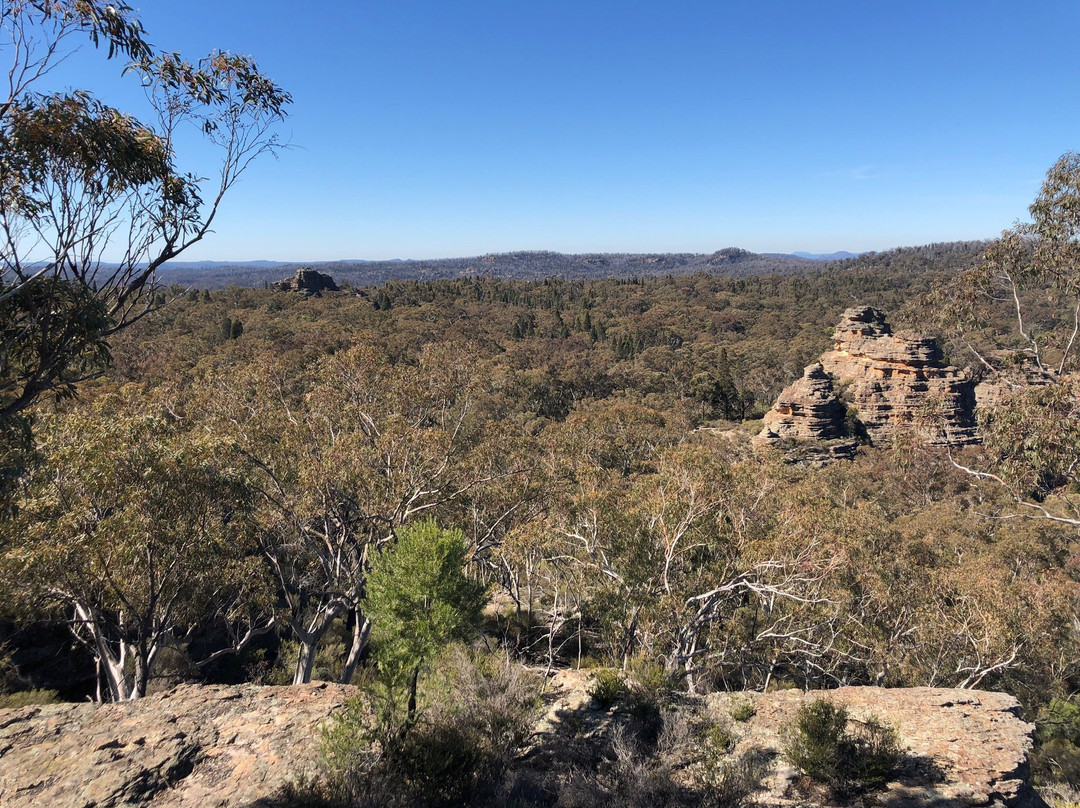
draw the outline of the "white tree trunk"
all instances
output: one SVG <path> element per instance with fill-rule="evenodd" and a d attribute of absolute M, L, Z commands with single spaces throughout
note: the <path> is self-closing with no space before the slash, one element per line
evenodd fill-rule
<path fill-rule="evenodd" d="M 351 647 L 346 661 L 341 681 L 345 684 L 351 683 L 361 654 L 367 646 L 370 632 L 370 621 L 360 608 L 354 608 L 353 613 L 353 635 Z"/>

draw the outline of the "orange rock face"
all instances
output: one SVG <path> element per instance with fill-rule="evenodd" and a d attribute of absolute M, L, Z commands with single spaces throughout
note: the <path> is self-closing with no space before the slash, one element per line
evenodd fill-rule
<path fill-rule="evenodd" d="M 819 362 L 805 368 L 803 377 L 782 392 L 773 408 L 765 415 L 763 431 L 752 439 L 753 446 L 780 445 L 790 449 L 798 445 L 809 453 L 799 459 L 815 465 L 855 455 L 856 442 L 850 434 L 846 420 L 846 408 L 837 396 L 832 380 Z"/>
<path fill-rule="evenodd" d="M 845 408 L 833 392 L 838 390 L 853 412 L 857 426 L 871 444 L 887 444 L 900 430 L 915 430 L 930 445 L 955 446 L 976 442 L 974 385 L 965 372 L 944 364 L 942 351 L 933 339 L 910 333 L 893 334 L 882 312 L 871 307 L 853 307 L 845 311 L 835 331 L 834 349 L 821 356 L 820 362 L 807 368 L 803 378 L 784 391 L 766 418 L 764 430 L 754 440 L 755 445 L 775 445 L 787 439 L 827 442 L 852 438 L 846 431 Z M 829 456 L 851 456 L 830 451 Z"/>
<path fill-rule="evenodd" d="M 965 372 L 943 364 L 941 350 L 933 339 L 910 333 L 893 334 L 882 312 L 870 307 L 857 307 L 846 310 L 836 330 L 834 350 L 820 357 L 824 370 L 844 387 L 871 444 L 887 443 L 899 429 L 915 429 L 931 444 L 956 446 L 976 442 L 974 385 Z"/>

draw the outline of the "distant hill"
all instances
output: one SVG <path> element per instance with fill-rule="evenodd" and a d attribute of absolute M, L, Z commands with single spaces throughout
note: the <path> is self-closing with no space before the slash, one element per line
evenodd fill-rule
<path fill-rule="evenodd" d="M 182 261 L 175 261 L 167 263 L 167 268 L 171 270 L 180 269 L 206 269 L 222 267 L 279 267 L 285 265 L 285 262 L 266 260 L 242 261 L 219 261 L 205 260 L 188 262 Z"/>
<path fill-rule="evenodd" d="M 795 257 L 811 260 L 820 261 L 826 261 L 843 260 L 858 257 L 859 253 L 853 253 L 845 251 L 840 251 L 827 254 L 818 254 L 799 251 L 791 254 Z"/>
<path fill-rule="evenodd" d="M 314 263 L 228 262 L 167 263 L 158 276 L 163 283 L 211 289 L 233 286 L 259 288 L 290 277 L 303 265 L 331 275 L 338 282 L 357 286 L 376 286 L 394 280 L 448 280 L 473 277 L 535 281 L 557 276 L 565 279 L 640 278 L 701 273 L 717 276 L 737 277 L 800 274 L 875 268 L 902 271 L 918 268 L 930 269 L 970 265 L 987 245 L 984 241 L 957 241 L 856 254 L 841 252 L 809 258 L 791 254 L 758 254 L 734 247 L 710 253 L 623 254 L 609 253 L 568 254 L 546 251 L 523 251 L 471 257 L 424 260 L 346 260 Z"/>
<path fill-rule="evenodd" d="M 425 260 L 338 261 L 304 264 L 331 275 L 338 281 L 360 286 L 376 285 L 392 280 L 429 280 L 471 277 L 530 280 L 558 277 L 569 279 L 594 278 L 628 278 L 701 273 L 730 276 L 800 273 L 815 269 L 815 262 L 792 256 L 761 255 L 737 248 L 728 248 L 708 254 L 679 253 L 673 254 L 567 254 L 545 251 L 523 251 L 474 257 Z M 159 276 L 165 282 L 205 288 L 222 288 L 227 286 L 260 287 L 291 275 L 302 265 L 266 262 L 200 262 L 196 265 L 168 263 Z"/>

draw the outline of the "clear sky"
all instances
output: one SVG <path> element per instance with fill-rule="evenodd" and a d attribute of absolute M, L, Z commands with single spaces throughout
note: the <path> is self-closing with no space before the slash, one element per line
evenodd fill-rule
<path fill-rule="evenodd" d="M 630 252 L 708 252 L 733 245 L 759 252 L 862 250 L 993 236 L 1025 214 L 1046 170 L 1063 151 L 1080 149 L 1080 2 L 847 1 L 659 2 L 468 0 L 367 0 L 302 3 L 265 0 L 133 0 L 154 46 L 194 57 L 215 48 L 250 54 L 296 101 L 282 131 L 295 148 L 254 166 L 227 200 L 212 237 L 184 255 L 185 260 L 408 258 L 462 256 L 521 249 Z M 137 112 L 135 87 L 117 77 L 120 65 L 86 47 L 53 79 L 97 91 L 118 106 Z"/>

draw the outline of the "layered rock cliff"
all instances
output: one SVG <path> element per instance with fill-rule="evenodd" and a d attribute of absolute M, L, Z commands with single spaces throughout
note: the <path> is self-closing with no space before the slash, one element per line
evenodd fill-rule
<path fill-rule="evenodd" d="M 791 452 L 801 445 L 805 449 L 803 460 L 810 463 L 823 463 L 833 459 L 852 458 L 856 449 L 856 440 L 851 436 L 846 417 L 846 408 L 837 396 L 832 380 L 819 362 L 805 368 L 803 377 L 782 392 L 773 408 L 765 415 L 763 431 L 752 439 L 754 446 L 781 444 Z"/>
<path fill-rule="evenodd" d="M 974 384 L 964 371 L 943 364 L 943 354 L 934 339 L 909 332 L 893 333 L 882 312 L 871 307 L 853 307 L 845 311 L 834 333 L 834 348 L 821 356 L 818 364 L 808 367 L 804 378 L 784 391 L 771 412 L 765 416 L 765 427 L 755 441 L 756 445 L 778 445 L 787 437 L 826 444 L 836 439 L 839 422 L 835 407 L 831 406 L 826 414 L 822 408 L 827 384 L 838 390 L 850 409 L 860 432 L 873 445 L 887 444 L 899 431 L 914 430 L 930 445 L 957 446 L 976 442 Z"/>

